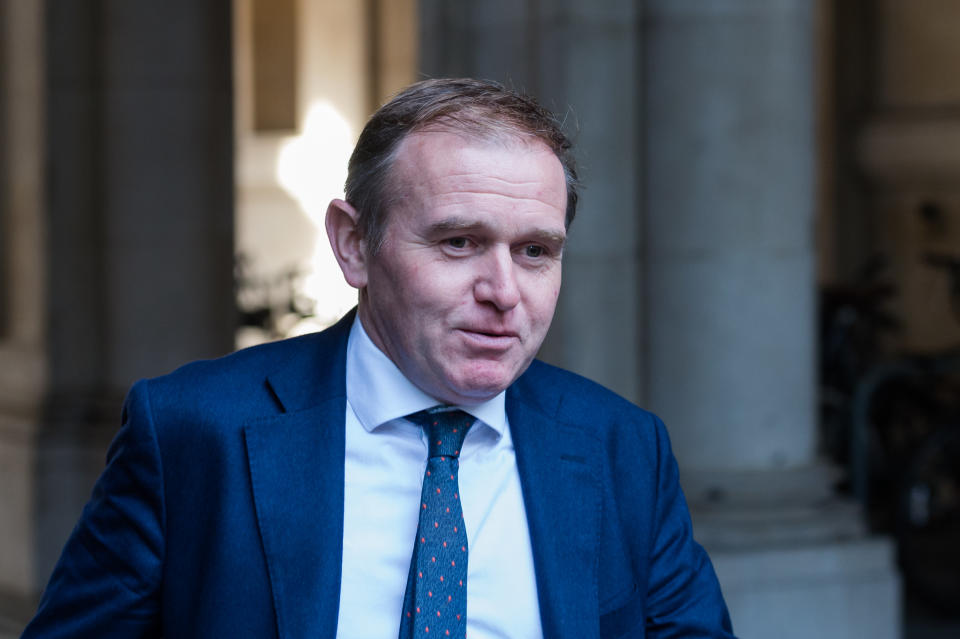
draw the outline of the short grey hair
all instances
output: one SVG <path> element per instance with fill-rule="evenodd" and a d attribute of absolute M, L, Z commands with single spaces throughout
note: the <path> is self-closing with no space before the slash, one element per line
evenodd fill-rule
<path fill-rule="evenodd" d="M 358 212 L 358 227 L 370 253 L 376 254 L 384 240 L 391 197 L 395 191 L 390 182 L 391 168 L 401 142 L 411 133 L 428 129 L 447 130 L 481 138 L 510 136 L 540 141 L 553 151 L 563 167 L 567 190 L 565 223 L 568 228 L 575 216 L 578 197 L 578 182 L 571 142 L 562 131 L 560 120 L 531 97 L 508 89 L 496 82 L 466 78 L 424 80 L 411 85 L 396 95 L 373 114 L 362 131 L 349 161 L 345 192 L 346 199 Z"/>

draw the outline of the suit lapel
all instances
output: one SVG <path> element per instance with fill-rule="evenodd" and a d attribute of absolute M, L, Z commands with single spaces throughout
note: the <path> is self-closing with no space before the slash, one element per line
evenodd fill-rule
<path fill-rule="evenodd" d="M 267 563 L 277 620 L 278 637 L 335 636 L 341 580 L 344 478 L 345 359 L 346 341 L 353 316 L 351 312 L 333 328 L 304 342 L 282 368 L 268 377 L 268 384 L 285 413 L 246 424 L 244 433 L 258 525 Z"/>
<path fill-rule="evenodd" d="M 528 403 L 529 394 L 522 387 L 528 386 L 522 379 L 507 392 L 507 409 L 516 455 L 533 552 L 544 637 L 568 637 L 589 638 L 597 636 L 598 587 L 597 582 L 597 555 L 601 500 L 598 475 L 595 464 L 599 461 L 599 442 L 583 430 L 564 425 L 555 419 L 557 406 L 539 406 Z"/>
<path fill-rule="evenodd" d="M 334 636 L 338 612 L 342 545 L 344 438 L 343 428 L 344 406 L 343 401 L 330 401 L 316 408 L 292 414 L 288 414 L 247 426 L 245 432 L 249 463 L 258 523 L 267 562 L 277 619 L 278 637 Z"/>

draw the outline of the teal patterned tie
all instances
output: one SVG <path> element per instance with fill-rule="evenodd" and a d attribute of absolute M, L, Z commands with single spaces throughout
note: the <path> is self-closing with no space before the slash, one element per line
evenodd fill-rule
<path fill-rule="evenodd" d="M 440 637 L 466 638 L 467 555 L 467 539 L 459 496 L 458 475 L 460 449 L 467 431 L 476 419 L 462 411 L 445 407 L 435 407 L 405 417 L 425 429 L 429 439 L 429 456 L 422 486 L 418 528 L 406 587 L 399 634 L 400 639 Z"/>

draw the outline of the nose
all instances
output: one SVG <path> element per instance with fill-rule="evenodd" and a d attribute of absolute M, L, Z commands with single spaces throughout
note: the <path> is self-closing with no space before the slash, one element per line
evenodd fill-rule
<path fill-rule="evenodd" d="M 481 271 L 477 276 L 474 288 L 475 299 L 480 302 L 493 304 L 499 311 L 507 311 L 518 305 L 520 301 L 520 293 L 515 270 L 517 266 L 508 247 L 489 250 L 482 263 Z"/>

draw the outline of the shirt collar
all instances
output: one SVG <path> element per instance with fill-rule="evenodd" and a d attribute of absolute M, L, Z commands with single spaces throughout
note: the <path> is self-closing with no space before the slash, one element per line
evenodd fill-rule
<path fill-rule="evenodd" d="M 358 315 L 354 320 L 348 339 L 346 362 L 346 387 L 347 399 L 364 429 L 371 432 L 383 424 L 439 404 L 437 400 L 425 393 L 408 380 L 392 361 L 372 342 L 362 325 Z M 506 432 L 505 391 L 480 404 L 456 406 L 495 430 L 498 438 Z"/>

